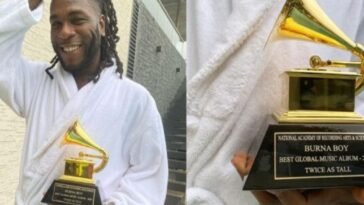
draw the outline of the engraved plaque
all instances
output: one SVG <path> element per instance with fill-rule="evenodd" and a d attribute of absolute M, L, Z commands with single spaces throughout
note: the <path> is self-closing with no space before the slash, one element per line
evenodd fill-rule
<path fill-rule="evenodd" d="M 57 205 L 59 204 L 82 205 L 101 205 L 101 201 L 100 196 L 98 189 L 95 185 L 91 184 L 79 183 L 62 180 L 55 180 L 41 202 L 49 203 Z"/>
<path fill-rule="evenodd" d="M 364 126 L 360 125 L 310 124 L 299 124 L 295 125 L 270 125 L 266 134 L 245 184 L 244 189 L 249 190 L 284 189 L 318 188 L 331 187 L 355 186 L 364 185 Z"/>

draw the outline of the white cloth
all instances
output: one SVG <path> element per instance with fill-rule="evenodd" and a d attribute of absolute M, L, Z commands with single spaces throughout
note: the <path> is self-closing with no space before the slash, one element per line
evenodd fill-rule
<path fill-rule="evenodd" d="M 263 49 L 271 30 L 284 2 L 271 0 L 262 1 L 250 0 L 200 0 L 198 1 L 187 1 L 188 34 L 189 38 L 187 47 L 188 87 L 187 101 L 188 105 L 187 114 L 187 144 L 188 148 L 187 153 L 188 163 L 187 204 L 192 205 L 202 204 L 217 205 L 252 205 L 257 203 L 250 193 L 241 191 L 243 183 L 231 163 L 232 156 L 238 149 L 254 154 L 267 127 L 267 121 L 273 112 L 284 108 L 287 103 L 283 102 L 287 94 L 287 86 L 284 80 L 284 70 L 300 67 L 309 67 L 308 60 L 311 55 L 317 54 L 325 58 L 345 60 L 350 59 L 350 53 L 326 46 L 295 40 L 287 40 L 269 44 Z M 327 13 L 351 38 L 355 38 L 362 16 L 363 1 L 338 1 L 322 0 L 318 2 Z"/>
<path fill-rule="evenodd" d="M 154 100 L 145 88 L 125 78 L 120 79 L 114 66 L 104 69 L 97 83 L 90 82 L 79 90 L 72 75 L 66 72 L 58 65 L 52 70 L 53 80 L 45 73 L 46 63 L 32 62 L 22 59 L 20 55 L 21 45 L 26 30 L 41 18 L 41 7 L 31 13 L 28 8 L 27 0 L 13 0 L 0 3 L 0 97 L 18 114 L 26 119 L 27 127 L 22 155 L 19 185 L 16 194 L 16 205 L 38 205 L 52 182 L 63 174 L 65 158 L 77 156 L 80 151 L 87 153 L 97 154 L 92 150 L 75 145 L 62 145 L 63 135 L 76 119 L 80 121 L 86 133 L 101 147 L 109 153 L 109 161 L 105 168 L 94 176 L 103 194 L 103 204 L 132 205 L 149 205 L 163 204 L 166 196 L 168 173 L 168 163 L 163 129 L 160 116 L 157 110 Z"/>

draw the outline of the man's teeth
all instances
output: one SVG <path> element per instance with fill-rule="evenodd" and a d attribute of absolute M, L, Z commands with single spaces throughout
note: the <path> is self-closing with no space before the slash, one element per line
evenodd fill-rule
<path fill-rule="evenodd" d="M 72 46 L 70 47 L 65 47 L 62 49 L 66 52 L 72 52 L 78 49 L 79 48 L 81 47 L 79 46 Z"/>

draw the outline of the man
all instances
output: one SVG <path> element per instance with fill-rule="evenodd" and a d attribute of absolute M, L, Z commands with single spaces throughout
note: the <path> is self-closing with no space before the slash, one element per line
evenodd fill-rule
<path fill-rule="evenodd" d="M 101 191 L 103 204 L 135 204 L 152 205 L 163 204 L 166 193 L 168 170 L 164 135 L 160 117 L 153 99 L 143 87 L 127 79 L 122 76 L 122 65 L 117 54 L 115 45 L 118 40 L 115 12 L 111 0 L 52 0 L 50 9 L 51 39 L 56 56 L 52 61 L 52 65 L 24 60 L 20 55 L 22 39 L 29 27 L 40 19 L 42 7 L 42 0 L 5 0 L 0 3 L 0 97 L 6 103 L 19 115 L 25 118 L 27 123 L 26 136 L 22 156 L 20 178 L 15 200 L 17 205 L 28 205 L 41 204 L 40 201 L 52 182 L 63 174 L 64 158 L 75 157 L 81 151 L 88 153 L 93 150 L 74 145 L 62 145 L 63 136 L 67 129 L 77 120 L 81 123 L 84 130 L 97 144 L 109 153 L 109 161 L 105 168 L 94 176 Z"/>

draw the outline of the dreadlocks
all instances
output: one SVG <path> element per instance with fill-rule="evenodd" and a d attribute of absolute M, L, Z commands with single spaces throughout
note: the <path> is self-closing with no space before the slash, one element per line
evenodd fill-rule
<path fill-rule="evenodd" d="M 118 30 L 116 13 L 113 5 L 112 0 L 94 0 L 98 4 L 102 14 L 105 16 L 105 36 L 102 36 L 101 43 L 101 62 L 96 74 L 93 79 L 94 82 L 97 82 L 100 76 L 101 71 L 105 68 L 110 66 L 114 64 L 113 59 L 115 59 L 117 68 L 116 72 L 120 74 L 120 78 L 122 78 L 123 69 L 123 65 L 119 57 L 116 49 L 116 45 L 120 38 L 117 34 Z M 46 69 L 46 73 L 48 74 L 51 79 L 54 79 L 50 71 L 56 65 L 59 60 L 57 54 L 51 61 L 51 66 Z"/>

